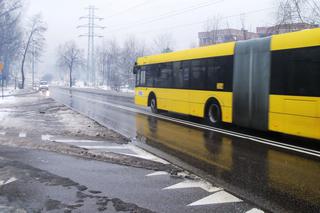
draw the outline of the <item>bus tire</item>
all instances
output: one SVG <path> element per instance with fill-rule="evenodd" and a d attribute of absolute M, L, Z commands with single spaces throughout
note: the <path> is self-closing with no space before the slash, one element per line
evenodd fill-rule
<path fill-rule="evenodd" d="M 159 111 L 157 108 L 157 101 L 155 96 L 151 96 L 150 99 L 150 106 L 152 113 L 153 113 L 157 114 Z"/>
<path fill-rule="evenodd" d="M 205 116 L 206 123 L 211 126 L 216 126 L 220 124 L 221 124 L 222 120 L 222 115 L 221 108 L 218 102 L 214 100 L 210 100 L 206 105 Z"/>

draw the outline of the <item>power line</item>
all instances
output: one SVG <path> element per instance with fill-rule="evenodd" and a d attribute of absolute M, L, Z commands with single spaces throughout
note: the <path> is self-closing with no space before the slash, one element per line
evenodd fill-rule
<path fill-rule="evenodd" d="M 123 14 L 128 11 L 133 10 L 139 7 L 144 6 L 147 4 L 151 3 L 151 0 L 147 0 L 143 2 L 132 6 L 123 10 L 117 12 L 107 17 L 106 19 L 109 19 L 119 15 Z"/>
<path fill-rule="evenodd" d="M 105 27 L 96 24 L 96 20 L 101 21 L 104 19 L 99 17 L 95 16 L 95 11 L 99 9 L 92 6 L 87 7 L 89 8 L 85 8 L 89 11 L 87 16 L 80 17 L 80 20 L 84 19 L 88 19 L 88 23 L 84 25 L 80 25 L 76 28 L 84 28 L 88 29 L 88 33 L 80 35 L 80 37 L 86 37 L 88 38 L 88 42 L 87 63 L 87 83 L 95 85 L 96 81 L 95 63 L 95 59 L 94 55 L 95 49 L 94 44 L 95 46 L 95 38 L 99 38 L 103 37 L 95 32 L 96 29 L 105 29 Z"/>
<path fill-rule="evenodd" d="M 144 20 L 133 23 L 120 27 L 117 28 L 109 32 L 116 32 L 121 30 L 131 28 L 136 26 L 134 25 L 139 25 L 139 26 L 155 22 L 161 20 L 187 13 L 196 10 L 216 4 L 223 2 L 225 0 L 217 0 L 219 1 L 209 2 L 205 2 L 191 6 L 192 7 L 185 8 L 181 10 L 176 10 L 165 13 L 155 18 L 151 19 L 147 21 Z M 113 26 L 109 27 L 112 28 L 112 27 Z"/>
<path fill-rule="evenodd" d="M 153 32 L 158 31 L 166 31 L 172 29 L 182 28 L 200 24 L 208 22 L 206 21 L 208 20 L 202 21 L 204 20 L 200 21 L 199 21 L 191 23 L 179 25 L 171 26 L 173 27 L 161 28 L 162 29 L 157 28 L 157 30 L 150 30 L 141 32 L 137 32 L 140 34 L 140 33 L 144 34 Z M 237 14 L 226 16 L 220 18 L 221 20 L 230 18 L 239 17 L 242 15 L 245 15 L 257 13 L 269 10 L 276 8 L 277 7 L 268 7 L 270 8 L 266 8 L 244 12 Z"/>

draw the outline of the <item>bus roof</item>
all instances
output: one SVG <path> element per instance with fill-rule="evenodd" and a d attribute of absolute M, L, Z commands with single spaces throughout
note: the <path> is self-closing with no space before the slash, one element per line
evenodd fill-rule
<path fill-rule="evenodd" d="M 236 42 L 227 42 L 229 43 L 224 43 L 202 47 L 173 52 L 169 53 L 165 53 L 156 55 L 141 57 L 137 59 L 137 65 L 142 65 L 162 63 L 194 59 L 214 57 L 223 56 L 233 55 L 235 47 Z M 320 28 L 314 28 L 300 31 L 281 34 L 271 36 L 271 44 L 270 51 L 289 49 L 316 46 L 320 46 Z"/>
<path fill-rule="evenodd" d="M 204 58 L 222 56 L 233 55 L 234 53 L 234 48 L 235 42 L 230 42 L 228 43 L 224 43 L 208 46 L 196 48 L 185 50 L 168 53 L 165 53 L 156 55 L 141 57 L 137 59 L 137 65 L 153 64 L 177 61 Z"/>
<path fill-rule="evenodd" d="M 279 50 L 290 49 L 306 47 L 319 46 L 320 44 L 320 28 L 315 28 L 313 29 L 308 29 L 300 31 L 282 34 L 274 35 L 272 36 L 271 45 L 271 49 L 272 51 Z"/>

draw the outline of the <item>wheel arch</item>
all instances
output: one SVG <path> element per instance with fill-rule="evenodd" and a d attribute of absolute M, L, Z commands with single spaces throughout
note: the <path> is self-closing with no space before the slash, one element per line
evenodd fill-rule
<path fill-rule="evenodd" d="M 210 102 L 211 103 L 215 103 L 219 106 L 221 115 L 221 119 L 223 117 L 222 115 L 223 111 L 222 113 L 222 108 L 220 102 L 217 98 L 213 97 L 210 97 L 206 102 L 205 106 L 204 107 L 204 112 L 203 116 L 204 118 L 206 117 Z"/>

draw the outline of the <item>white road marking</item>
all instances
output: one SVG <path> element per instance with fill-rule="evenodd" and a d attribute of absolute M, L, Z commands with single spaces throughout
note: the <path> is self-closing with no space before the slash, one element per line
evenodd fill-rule
<path fill-rule="evenodd" d="M 15 177 L 11 177 L 11 178 L 5 181 L 1 180 L 0 181 L 0 187 L 7 184 L 11 183 L 17 180 Z"/>
<path fill-rule="evenodd" d="M 166 165 L 170 164 L 169 162 L 150 153 L 136 146 L 132 145 L 128 145 L 129 149 L 136 153 L 137 153 L 138 156 L 149 160 L 158 162 L 164 164 L 168 164 Z"/>
<path fill-rule="evenodd" d="M 106 150 L 110 150 L 114 149 L 121 150 L 126 150 L 124 149 L 130 150 L 137 154 L 125 153 L 124 152 L 118 153 L 124 155 L 131 156 L 144 159 L 153 161 L 165 164 L 170 164 L 170 163 L 162 159 L 139 148 L 133 145 L 129 144 L 130 145 L 114 146 L 109 146 L 111 145 L 103 146 L 104 145 L 98 146 L 80 145 L 79 147 L 87 149 Z"/>
<path fill-rule="evenodd" d="M 163 190 L 174 189 L 192 188 L 200 188 L 208 192 L 215 192 L 223 190 L 222 188 L 212 186 L 210 183 L 203 181 L 197 181 L 187 180 L 182 182 L 181 182 L 177 184 L 164 188 L 163 189 Z"/>
<path fill-rule="evenodd" d="M 102 146 L 101 145 L 101 149 L 119 149 L 117 150 L 130 149 L 126 146 L 111 146 L 107 145 L 109 146 Z M 87 148 L 94 147 L 100 147 L 100 146 L 81 146 L 84 147 L 89 147 Z"/>
<path fill-rule="evenodd" d="M 216 132 L 236 137 L 245 139 L 264 144 L 293 151 L 310 155 L 317 157 L 320 157 L 320 152 L 318 151 L 313 150 L 288 144 L 284 144 L 280 142 L 274 141 L 267 139 L 249 135 L 222 129 L 203 125 L 194 123 L 187 121 L 157 114 L 155 114 L 142 110 L 124 106 L 121 106 L 107 102 L 82 97 L 78 95 L 73 95 L 73 97 L 77 97 L 81 99 L 106 105 L 125 110 L 137 113 L 155 117 L 165 120 L 168 120 L 173 122 L 190 126 L 198 128 Z"/>
<path fill-rule="evenodd" d="M 20 132 L 19 135 L 20 138 L 24 138 L 28 135 L 24 132 Z"/>
<path fill-rule="evenodd" d="M 46 141 L 50 141 L 53 136 L 51 135 L 41 135 L 41 140 Z"/>
<path fill-rule="evenodd" d="M 223 191 L 219 191 L 202 199 L 192 203 L 187 206 L 194 206 L 205 205 L 216 204 L 231 203 L 242 202 L 242 200 L 238 198 L 227 192 Z"/>
<path fill-rule="evenodd" d="M 0 135 L 4 136 L 5 134 L 6 136 L 6 132 L 0 132 Z"/>
<path fill-rule="evenodd" d="M 52 141 L 62 143 L 99 143 L 104 142 L 106 141 L 101 141 L 87 140 L 83 140 L 67 139 L 55 139 Z"/>
<path fill-rule="evenodd" d="M 169 175 L 169 173 L 164 171 L 160 171 L 152 173 L 146 175 L 147 177 L 156 176 Z"/>
<path fill-rule="evenodd" d="M 254 208 L 250 210 L 245 213 L 263 213 L 265 212 L 261 210 L 256 208 Z"/>
<path fill-rule="evenodd" d="M 155 162 L 164 163 L 162 164 L 167 164 L 169 163 L 164 160 L 160 159 L 156 157 L 151 157 L 151 158 L 148 156 L 144 156 L 135 154 L 125 153 L 117 153 L 120 154 L 130 156 L 139 158 L 147 160 L 150 160 Z"/>
<path fill-rule="evenodd" d="M 79 146 L 79 147 L 87 149 L 108 149 L 109 146 Z"/>

